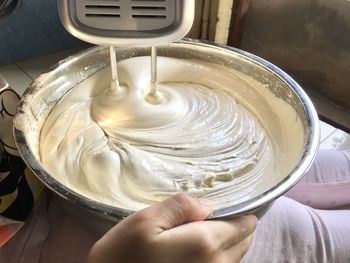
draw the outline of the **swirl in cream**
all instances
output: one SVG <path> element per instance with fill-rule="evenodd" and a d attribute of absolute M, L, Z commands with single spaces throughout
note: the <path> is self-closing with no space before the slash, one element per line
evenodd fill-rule
<path fill-rule="evenodd" d="M 159 70 L 160 80 L 158 86 L 163 98 L 161 104 L 152 104 L 145 100 L 150 81 L 149 70 L 149 58 L 139 57 L 122 61 L 119 66 L 120 82 L 123 89 L 121 93 L 115 94 L 108 87 L 106 72 L 101 72 L 77 86 L 58 103 L 48 117 L 42 130 L 40 145 L 41 159 L 48 172 L 61 182 L 78 193 L 104 203 L 133 210 L 138 209 L 180 192 L 187 192 L 194 196 L 206 198 L 212 202 L 215 208 L 221 208 L 234 197 L 233 203 L 243 201 L 272 185 L 268 179 L 283 171 L 275 165 L 280 147 L 270 137 L 258 117 L 237 101 L 235 87 L 248 84 L 241 79 L 219 66 L 214 66 L 200 62 L 165 58 L 159 58 Z"/>

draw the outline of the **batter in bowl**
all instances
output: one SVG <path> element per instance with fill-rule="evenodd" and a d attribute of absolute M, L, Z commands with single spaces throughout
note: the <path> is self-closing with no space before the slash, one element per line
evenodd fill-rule
<path fill-rule="evenodd" d="M 62 98 L 49 115 L 41 131 L 40 144 L 40 156 L 45 169 L 57 180 L 77 193 L 102 203 L 132 210 L 137 210 L 180 192 L 186 192 L 194 196 L 208 199 L 216 209 L 244 201 L 260 194 L 275 185 L 285 177 L 300 158 L 299 153 L 303 143 L 303 131 L 302 124 L 294 109 L 282 100 L 274 96 L 266 87 L 240 72 L 217 65 L 198 61 L 159 57 L 158 62 L 159 83 L 158 88 L 162 98 L 161 103 L 152 104 L 145 99 L 150 85 L 149 57 L 137 57 L 121 61 L 118 68 L 121 90 L 115 92 L 110 89 L 110 80 L 109 69 L 104 69 L 82 82 Z"/>

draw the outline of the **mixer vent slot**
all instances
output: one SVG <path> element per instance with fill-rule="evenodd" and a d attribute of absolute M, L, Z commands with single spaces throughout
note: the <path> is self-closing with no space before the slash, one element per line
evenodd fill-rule
<path fill-rule="evenodd" d="M 120 17 L 120 10 L 121 8 L 118 2 L 120 1 L 110 0 L 104 0 L 102 1 L 85 1 L 85 16 L 88 17 Z"/>
<path fill-rule="evenodd" d="M 76 0 L 71 2 L 75 7 L 77 14 L 77 18 L 79 22 L 86 26 L 97 29 L 101 29 L 111 34 L 113 30 L 124 31 L 123 35 L 127 31 L 139 31 L 137 32 L 145 31 L 149 32 L 163 30 L 171 26 L 175 26 L 179 20 L 180 16 L 179 12 L 180 6 L 178 6 L 179 0 Z"/>
<path fill-rule="evenodd" d="M 132 0 L 131 13 L 132 18 L 138 19 L 136 18 L 159 19 L 167 19 L 167 4 L 168 0 L 151 0 L 153 1 L 145 0 Z"/>

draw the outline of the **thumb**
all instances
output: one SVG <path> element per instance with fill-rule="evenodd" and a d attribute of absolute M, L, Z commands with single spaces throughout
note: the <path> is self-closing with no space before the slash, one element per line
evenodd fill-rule
<path fill-rule="evenodd" d="M 189 196 L 185 194 L 179 194 L 174 196 L 148 208 L 146 208 L 144 212 L 152 214 L 154 218 L 153 222 L 155 223 L 157 227 L 164 231 L 189 222 L 198 221 L 202 221 L 206 219 L 210 214 L 212 210 L 211 206 L 198 199 Z"/>

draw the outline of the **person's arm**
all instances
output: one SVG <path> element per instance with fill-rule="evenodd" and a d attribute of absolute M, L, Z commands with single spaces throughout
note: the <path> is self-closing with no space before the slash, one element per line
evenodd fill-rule
<path fill-rule="evenodd" d="M 132 215 L 114 227 L 93 246 L 87 259 L 88 263 L 113 263 L 117 262 L 130 263 L 134 262 L 153 263 L 163 262 L 174 263 L 190 263 L 239 262 L 250 246 L 252 238 L 258 219 L 252 215 L 241 216 L 227 221 L 205 221 L 212 209 L 199 201 L 184 194 L 180 194 Z"/>
<path fill-rule="evenodd" d="M 0 19 L 6 17 L 10 14 L 12 13 L 12 12 L 17 6 L 20 2 L 20 0 L 0 0 Z"/>

